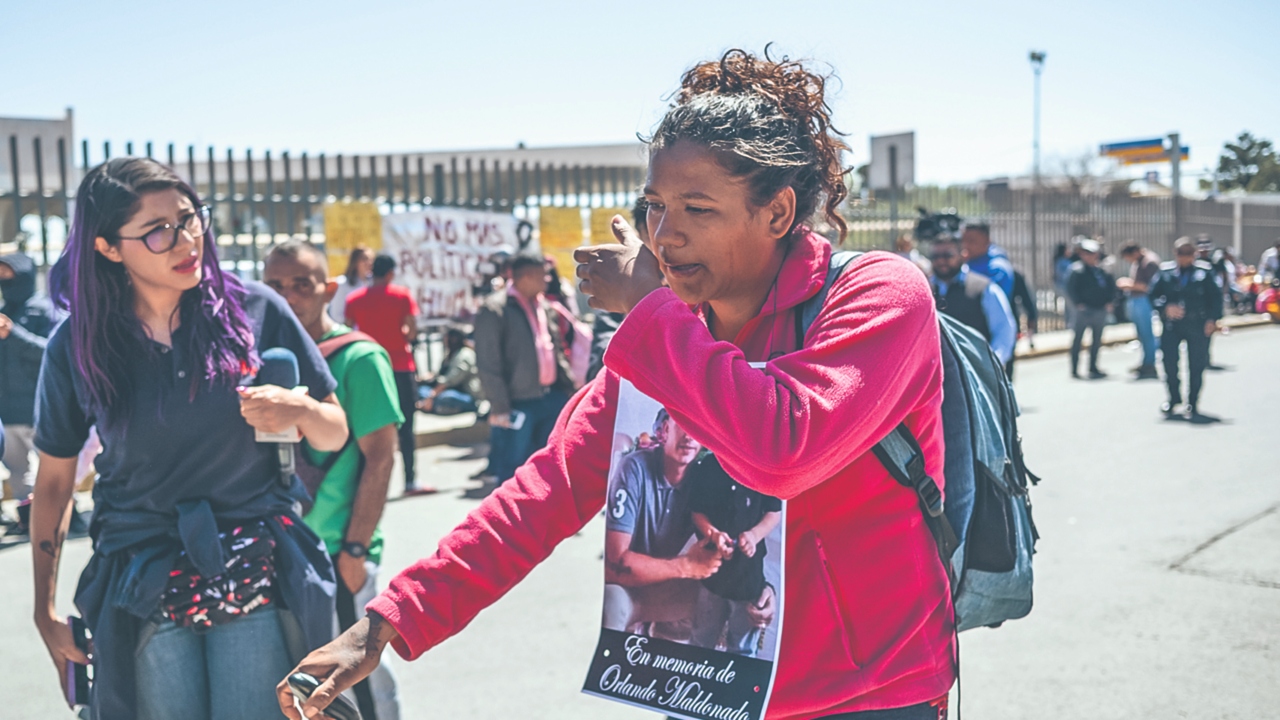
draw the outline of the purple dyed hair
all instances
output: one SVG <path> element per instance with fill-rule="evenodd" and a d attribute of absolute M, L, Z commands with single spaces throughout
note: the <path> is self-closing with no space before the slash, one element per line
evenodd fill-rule
<path fill-rule="evenodd" d="M 129 359 L 137 347 L 150 348 L 143 326 L 133 311 L 132 288 L 123 264 L 110 261 L 97 252 L 94 239 L 101 236 L 114 245 L 120 242 L 117 232 L 138 211 L 142 194 L 177 188 L 198 208 L 201 203 L 194 189 L 171 170 L 152 159 L 129 157 L 114 159 L 97 166 L 84 177 L 77 192 L 75 212 L 65 248 L 49 275 L 50 295 L 58 306 L 68 311 L 73 362 L 86 387 L 93 412 L 122 417 L 131 396 Z M 190 329 L 186 357 L 204 366 L 192 374 L 190 391 L 193 398 L 202 383 L 207 387 L 238 382 L 259 361 L 253 347 L 253 334 L 242 307 L 245 290 L 237 278 L 220 270 L 212 227 L 204 234 L 201 282 L 183 294 L 179 306 L 180 323 Z"/>

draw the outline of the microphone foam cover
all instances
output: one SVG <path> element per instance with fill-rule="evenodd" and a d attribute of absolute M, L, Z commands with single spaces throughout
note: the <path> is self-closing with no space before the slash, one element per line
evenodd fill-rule
<path fill-rule="evenodd" d="M 298 360 L 294 352 L 286 348 L 277 347 L 268 349 L 261 353 L 262 364 L 255 380 L 255 385 L 275 385 L 290 389 L 298 386 L 300 382 Z"/>

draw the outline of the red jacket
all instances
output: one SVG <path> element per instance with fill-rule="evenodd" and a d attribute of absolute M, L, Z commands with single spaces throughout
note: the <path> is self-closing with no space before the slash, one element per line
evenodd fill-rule
<path fill-rule="evenodd" d="M 925 277 L 911 263 L 886 252 L 860 257 L 838 280 L 799 352 L 794 351 L 794 307 L 816 294 L 824 280 L 832 249 L 824 239 L 811 235 L 790 248 L 776 288 L 734 343 L 715 342 L 700 316 L 668 289 L 656 290 L 635 307 L 614 336 L 605 358 L 607 371 L 577 394 L 562 413 L 549 443 L 442 541 L 436 553 L 405 570 L 368 606 L 398 629 L 397 652 L 411 660 L 455 633 L 517 583 L 561 541 L 583 527 L 604 505 L 620 376 L 665 406 L 681 427 L 715 454 L 732 476 L 756 490 L 787 500 L 785 590 L 779 664 L 768 714 L 770 718 L 810 718 L 842 712 L 907 706 L 945 696 L 953 681 L 953 621 L 945 573 L 913 492 L 895 482 L 870 451 L 875 443 L 904 420 L 922 444 L 929 474 L 943 481 L 942 375 L 935 308 Z M 762 370 L 748 367 L 782 352 Z"/>

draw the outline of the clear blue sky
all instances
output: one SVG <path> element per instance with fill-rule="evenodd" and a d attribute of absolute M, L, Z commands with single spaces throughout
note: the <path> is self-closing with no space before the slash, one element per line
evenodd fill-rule
<path fill-rule="evenodd" d="M 731 46 L 759 49 L 772 40 L 779 51 L 828 63 L 840 78 L 832 98 L 838 126 L 849 133 L 856 163 L 867 162 L 867 135 L 916 130 L 918 181 L 951 182 L 1028 171 L 1031 161 L 1032 77 L 1026 54 L 1032 48 L 1048 51 L 1043 90 L 1043 152 L 1047 169 L 1094 149 L 1099 142 L 1154 137 L 1178 129 L 1191 149 L 1190 171 L 1212 166 L 1222 144 L 1244 129 L 1280 142 L 1279 44 L 1280 4 L 1277 0 L 1010 2 L 794 2 L 614 2 L 384 1 L 283 3 L 235 0 L 207 3 L 0 0 L 0 115 L 60 116 L 65 106 L 75 107 L 78 134 L 95 142 L 153 141 L 294 151 L 363 152 L 616 142 L 652 128 L 684 69 Z"/>

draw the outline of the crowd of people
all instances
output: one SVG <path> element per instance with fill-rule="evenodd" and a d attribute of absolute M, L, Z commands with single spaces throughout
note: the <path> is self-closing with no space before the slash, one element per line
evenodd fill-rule
<path fill-rule="evenodd" d="M 798 333 L 794 311 L 823 284 L 833 248 L 810 228 L 815 214 L 843 234 L 844 144 L 832 129 L 821 78 L 801 64 L 734 51 L 691 69 L 649 144 L 650 171 L 631 223 L 615 218 L 616 243 L 578 251 L 578 284 L 594 314 L 594 327 L 549 258 L 517 254 L 503 259 L 472 323 L 445 329 L 443 362 L 429 376 L 417 366 L 417 303 L 395 280 L 396 260 L 358 247 L 339 276 L 322 250 L 300 239 L 281 243 L 263 259 L 263 282 L 242 281 L 219 266 L 208 209 L 191 186 L 159 162 L 141 158 L 112 159 L 84 175 L 65 251 L 50 272 L 48 298 L 35 293 L 35 266 L 23 255 L 0 255 L 0 414 L 10 492 L 21 502 L 8 534 L 30 538 L 34 558 L 36 626 L 58 671 L 90 659 L 54 603 L 64 540 L 87 529 L 94 543 L 75 601 L 94 637 L 94 718 L 301 718 L 284 676 L 304 670 L 321 683 L 304 708 L 318 709 L 348 689 L 366 720 L 399 718 L 396 680 L 380 657 L 387 646 L 412 659 L 457 632 L 603 508 L 607 513 L 605 625 L 751 655 L 784 592 L 792 641 L 782 643 L 772 708 L 792 716 L 944 718 L 956 657 L 947 576 L 911 495 L 869 452 L 886 428 L 909 427 L 933 478 L 943 466 L 938 311 L 980 332 L 1011 377 L 1018 337 L 1039 329 L 1034 291 L 981 222 L 932 237 L 924 255 L 906 237 L 892 253 L 868 253 L 837 279 L 814 326 Z M 1169 394 L 1162 411 L 1196 416 L 1212 337 L 1249 271 L 1204 240 L 1179 239 L 1171 264 L 1133 242 L 1120 249 L 1130 273 L 1117 279 L 1096 239 L 1082 237 L 1061 248 L 1054 272 L 1071 330 L 1070 371 L 1077 378 L 1085 331 L 1092 332 L 1086 376 L 1097 379 L 1103 326 L 1121 312 L 1134 322 L 1143 353 L 1136 377 L 1156 379 L 1159 349 Z M 379 527 L 398 455 L 408 496 L 435 492 L 414 463 L 417 413 L 478 413 L 491 429 L 488 463 L 470 497 L 486 499 L 436 551 L 378 590 L 384 539 Z M 619 387 L 624 380 L 662 404 L 651 438 L 608 477 Z M 788 499 L 785 590 L 763 576 L 764 539 L 782 520 L 778 498 Z M 100 439 L 91 525 L 82 529 L 73 498 L 91 432 Z M 293 388 L 266 381 L 265 356 L 280 349 L 293 359 Z M 1189 392 L 1180 393 L 1178 347 L 1187 344 Z M 1279 242 L 1259 262 L 1262 273 L 1280 273 Z M 264 436 L 298 441 L 292 460 Z M 682 592 L 681 616 L 654 614 Z"/>
<path fill-rule="evenodd" d="M 1239 264 L 1229 249 L 1216 248 L 1208 235 L 1180 238 L 1175 244 L 1175 261 L 1163 263 L 1155 252 L 1131 240 L 1123 243 L 1117 256 L 1108 256 L 1101 241 L 1083 235 L 1056 246 L 1054 262 L 1054 281 L 1071 339 L 1068 355 L 1071 378 L 1082 379 L 1080 361 L 1086 333 L 1089 337 L 1087 379 L 1098 380 L 1109 377 L 1098 361 L 1105 326 L 1121 321 L 1132 322 L 1142 354 L 1140 363 L 1129 370 L 1138 380 L 1161 379 L 1156 353 L 1160 354 L 1168 393 L 1160 409 L 1168 418 L 1179 414 L 1191 420 L 1201 419 L 1199 400 L 1204 370 L 1222 368 L 1211 363 L 1211 339 L 1221 328 L 1220 322 L 1226 311 L 1253 312 L 1260 294 L 1280 272 L 1280 238 L 1263 253 L 1257 266 Z M 990 243 L 990 227 L 984 223 L 963 224 L 960 233 L 932 232 L 927 256 L 921 253 L 912 237 L 900 236 L 895 251 L 929 275 L 938 311 L 950 316 L 982 334 L 1012 379 L 1015 342 L 1026 335 L 1033 349 L 1039 316 L 1034 296 L 1023 274 L 1015 269 L 1004 250 Z M 1179 373 L 1181 343 L 1187 346 L 1189 386 L 1183 402 Z M 1129 266 L 1126 273 L 1120 276 L 1118 260 Z M 1156 336 L 1156 319 L 1163 331 Z"/>

